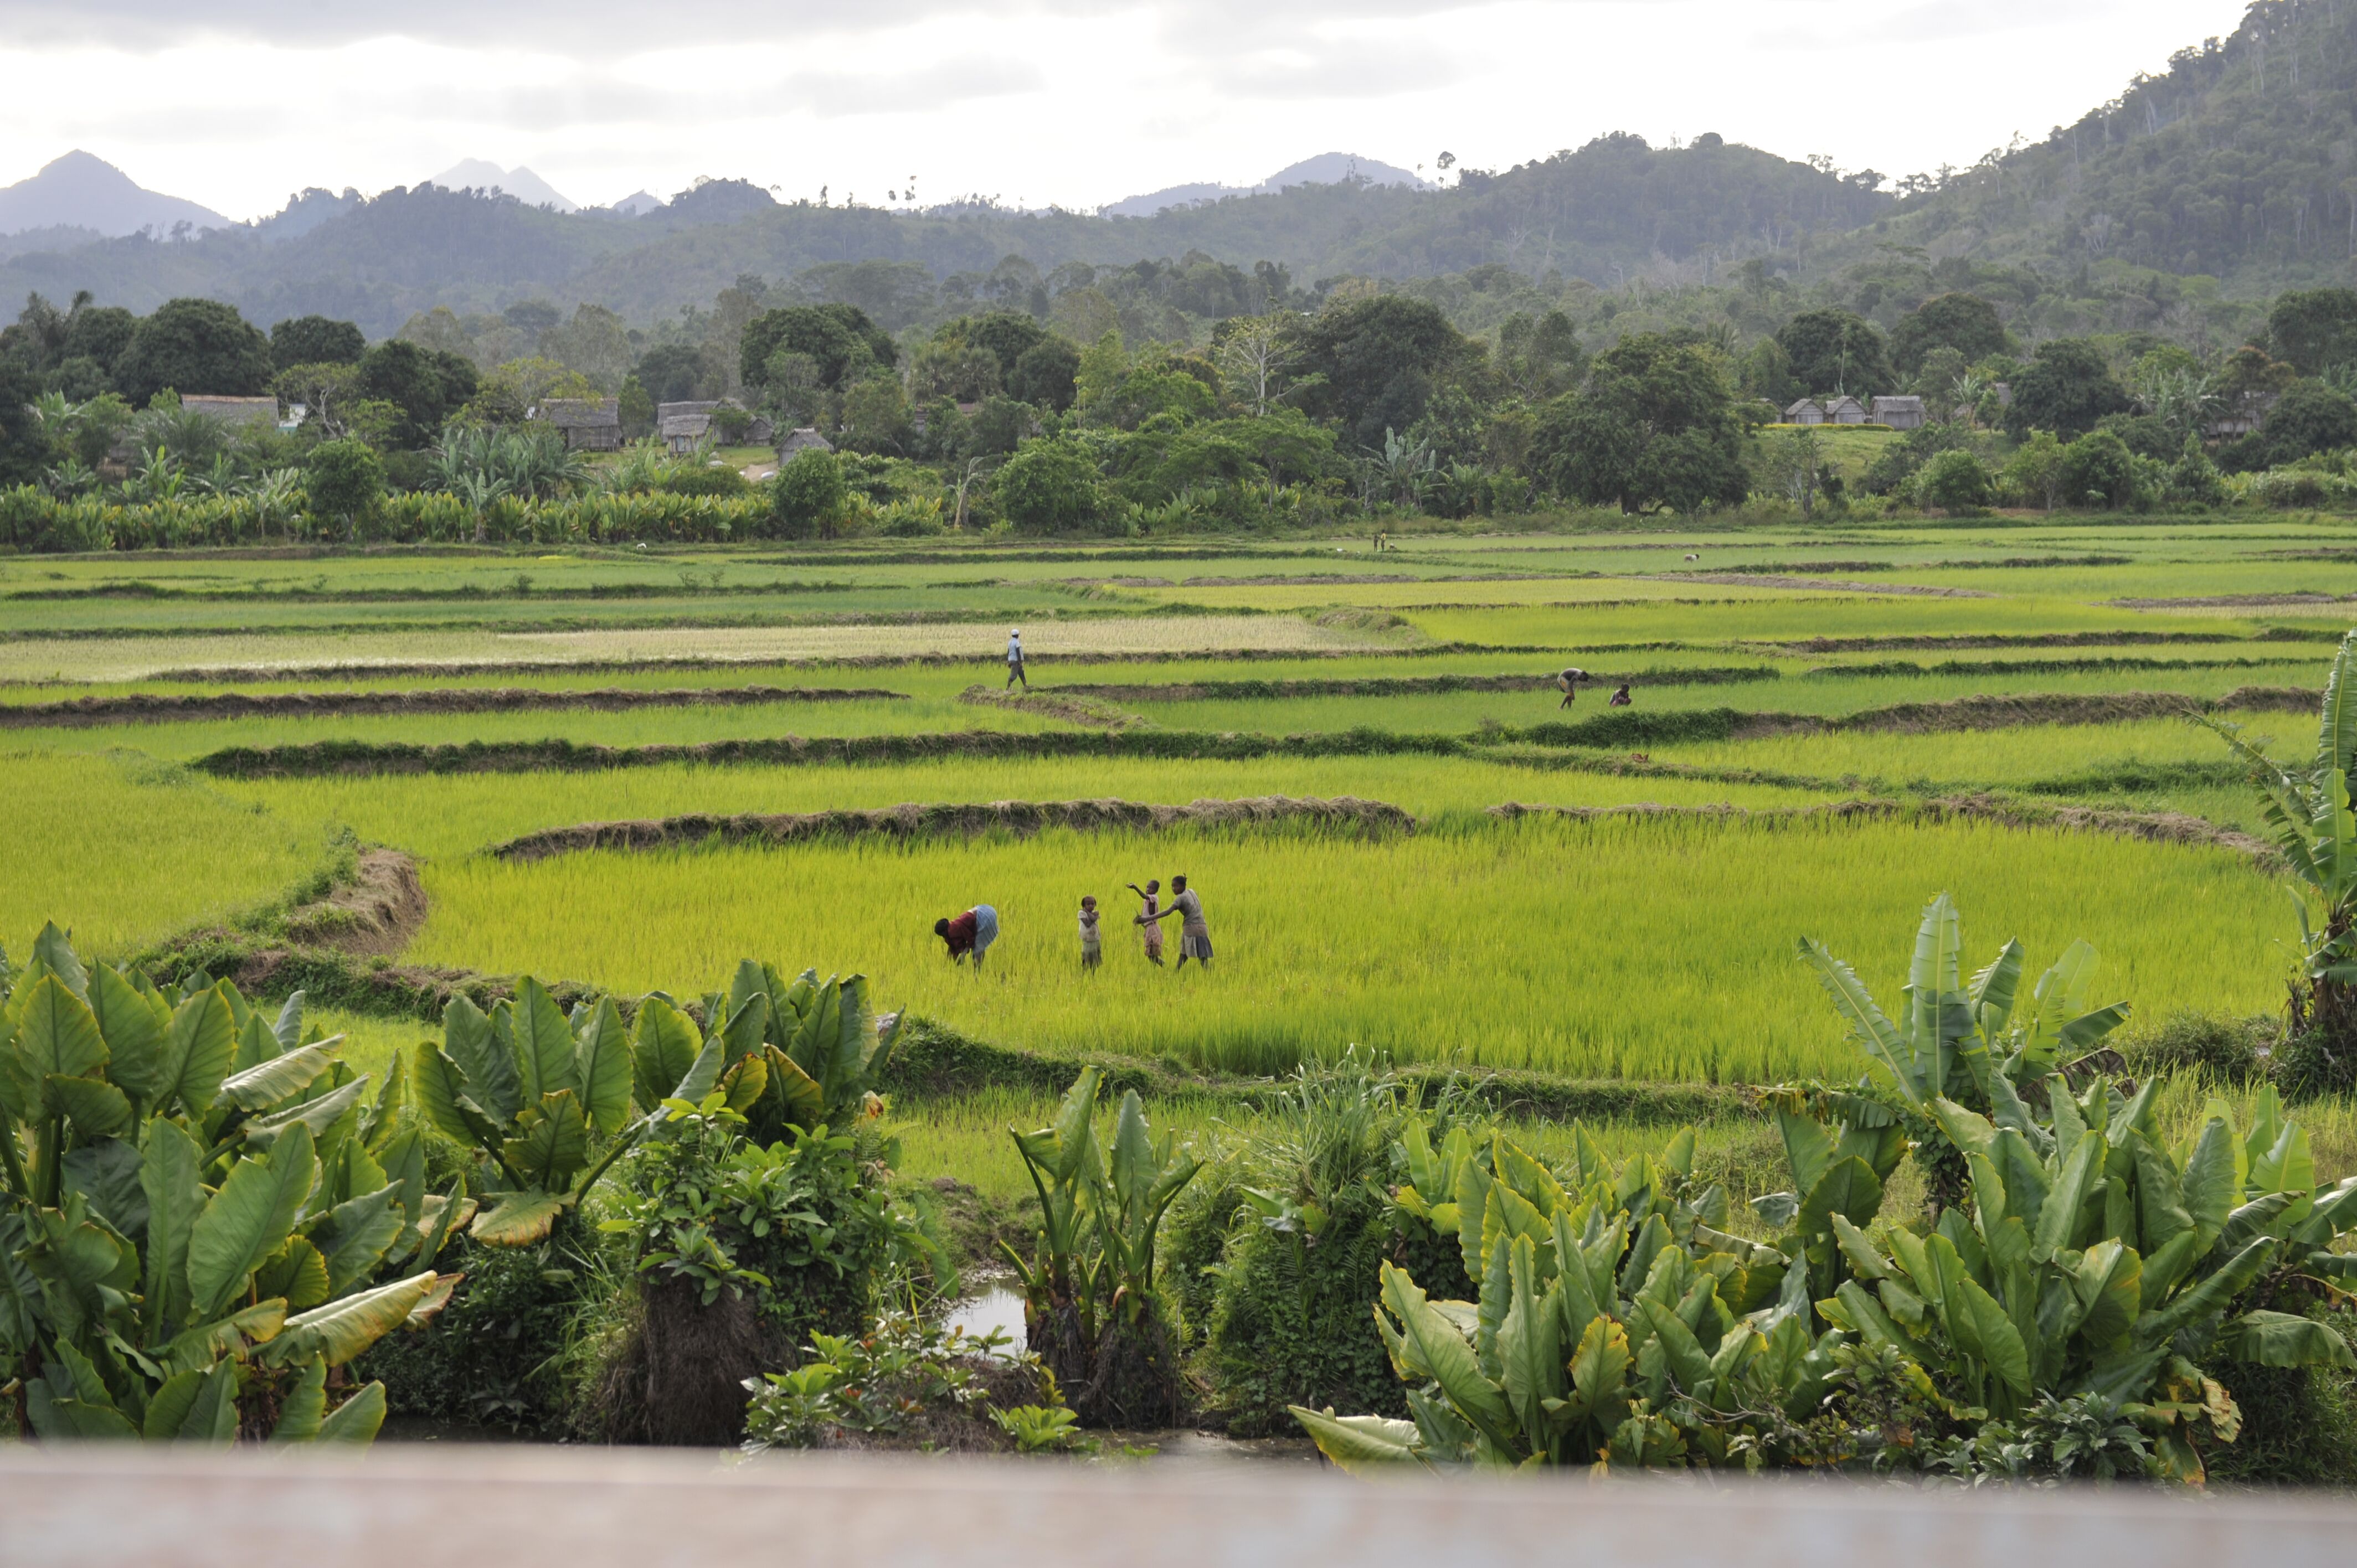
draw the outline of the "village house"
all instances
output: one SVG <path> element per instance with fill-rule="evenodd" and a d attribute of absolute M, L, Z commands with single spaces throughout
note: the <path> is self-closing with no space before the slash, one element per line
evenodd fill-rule
<path fill-rule="evenodd" d="M 1911 395 L 1874 396 L 1871 406 L 1872 422 L 1888 425 L 1894 430 L 1907 431 L 1921 428 L 1928 420 L 1922 397 Z"/>
<path fill-rule="evenodd" d="M 279 403 L 274 396 L 240 396 L 185 395 L 179 400 L 183 412 L 204 414 L 228 424 L 264 424 L 275 427 L 280 420 Z"/>
<path fill-rule="evenodd" d="M 1867 408 L 1856 398 L 1844 395 L 1827 401 L 1824 405 L 1824 423 L 1840 425 L 1859 425 L 1867 423 L 1868 415 Z"/>
<path fill-rule="evenodd" d="M 617 452 L 623 444 L 618 398 L 598 399 L 550 399 L 527 413 L 527 418 L 548 424 L 560 433 L 568 451 Z"/>
<path fill-rule="evenodd" d="M 1804 425 L 1821 425 L 1826 422 L 1824 409 L 1814 399 L 1803 398 L 1792 404 L 1784 413 L 1784 423 Z"/>
<path fill-rule="evenodd" d="M 714 414 L 724 407 L 742 411 L 742 404 L 734 399 L 710 401 L 663 403 L 657 407 L 657 435 L 673 455 L 686 455 L 713 437 Z M 774 438 L 774 424 L 768 417 L 753 414 L 743 437 L 743 445 L 769 445 Z"/>
<path fill-rule="evenodd" d="M 777 442 L 776 447 L 780 465 L 804 450 L 833 452 L 834 446 L 813 427 L 800 427 L 791 431 Z"/>

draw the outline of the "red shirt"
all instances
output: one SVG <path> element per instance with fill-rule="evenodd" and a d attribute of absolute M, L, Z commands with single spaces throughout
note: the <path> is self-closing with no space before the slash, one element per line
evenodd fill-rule
<path fill-rule="evenodd" d="M 970 909 L 964 913 L 950 919 L 945 935 L 950 955 L 953 957 L 972 951 L 975 944 L 977 930 L 977 916 Z"/>

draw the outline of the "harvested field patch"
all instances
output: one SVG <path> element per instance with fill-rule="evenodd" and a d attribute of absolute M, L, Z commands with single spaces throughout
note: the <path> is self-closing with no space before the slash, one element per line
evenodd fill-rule
<path fill-rule="evenodd" d="M 1934 585 L 1861 583 L 1854 581 L 1730 571 L 1704 573 L 1647 574 L 1652 580 L 1700 584 L 1742 585 L 1809 591 L 1952 598 L 1991 598 L 1999 596 L 1988 591 Z"/>
<path fill-rule="evenodd" d="M 914 803 L 874 811 L 842 810 L 793 814 L 687 815 L 651 821 L 598 822 L 532 833 L 495 846 L 489 853 L 504 860 L 527 861 L 590 850 L 638 851 L 748 844 L 770 845 L 879 837 L 899 840 L 972 837 L 1000 832 L 1025 838 L 1045 831 L 1160 832 L 1178 828 L 1304 826 L 1368 834 L 1414 832 L 1416 819 L 1394 805 L 1346 796 L 1329 800 L 1275 797 L 1198 800 L 1183 806 L 1148 804 L 1113 799 L 1039 802 Z"/>

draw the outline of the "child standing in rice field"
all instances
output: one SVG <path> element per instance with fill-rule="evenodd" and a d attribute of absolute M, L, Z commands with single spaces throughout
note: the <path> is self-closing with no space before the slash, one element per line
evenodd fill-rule
<path fill-rule="evenodd" d="M 1146 959 L 1158 967 L 1163 963 L 1164 935 L 1160 923 L 1158 898 L 1161 882 L 1151 878 L 1143 889 L 1134 883 L 1127 886 L 1143 899 L 1144 910 L 1133 922 L 1140 929 Z"/>
<path fill-rule="evenodd" d="M 1094 971 L 1100 966 L 1102 960 L 1101 934 L 1097 902 L 1093 896 L 1083 896 L 1081 900 L 1078 920 L 1082 963 L 1084 970 Z"/>

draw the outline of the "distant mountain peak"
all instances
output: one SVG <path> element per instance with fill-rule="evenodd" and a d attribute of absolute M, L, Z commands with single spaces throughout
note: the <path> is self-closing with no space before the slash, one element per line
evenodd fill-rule
<path fill-rule="evenodd" d="M 425 182 L 453 190 L 474 189 L 500 191 L 531 207 L 547 206 L 565 213 L 578 210 L 578 204 L 560 193 L 527 166 L 505 168 L 483 159 L 464 159 Z"/>
<path fill-rule="evenodd" d="M 1168 208 L 1237 195 L 1273 194 L 1293 186 L 1338 183 L 1355 178 L 1374 185 L 1432 188 L 1432 183 L 1407 170 L 1355 154 L 1330 152 L 1296 162 L 1253 187 L 1231 187 L 1214 183 L 1189 183 L 1124 199 L 1101 209 L 1103 216 L 1146 217 Z"/>
<path fill-rule="evenodd" d="M 81 228 L 113 238 L 149 229 L 167 234 L 182 222 L 197 229 L 233 227 L 231 220 L 195 202 L 145 189 L 113 165 L 78 148 L 55 158 L 30 177 L 0 189 L 0 235 L 48 228 Z"/>

